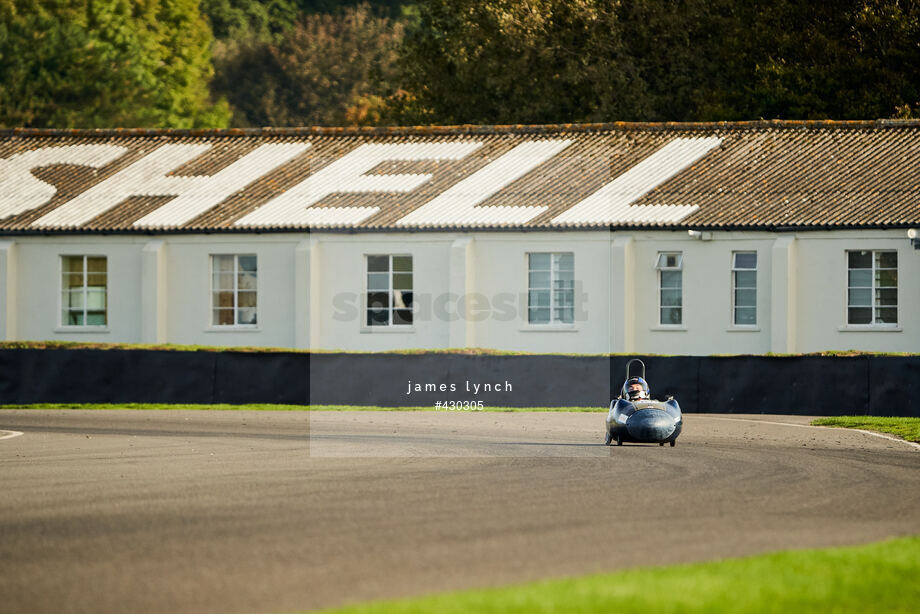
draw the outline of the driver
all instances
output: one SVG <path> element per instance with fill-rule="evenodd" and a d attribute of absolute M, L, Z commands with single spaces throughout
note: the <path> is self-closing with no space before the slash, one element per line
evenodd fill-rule
<path fill-rule="evenodd" d="M 649 399 L 649 387 L 646 381 L 640 377 L 629 378 L 624 386 L 625 393 L 625 397 L 630 401 L 646 400 Z"/>

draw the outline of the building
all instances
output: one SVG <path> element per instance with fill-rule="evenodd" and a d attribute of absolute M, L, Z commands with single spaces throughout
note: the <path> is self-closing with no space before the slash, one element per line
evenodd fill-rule
<path fill-rule="evenodd" d="M 708 354 L 858 350 L 904 352 L 920 350 L 920 173 L 920 121 L 784 122 L 365 129 L 275 129 L 212 131 L 77 131 L 13 130 L 0 133 L 0 334 L 5 340 L 62 340 L 282 347 L 374 351 L 404 348 L 484 347 L 530 352 Z"/>

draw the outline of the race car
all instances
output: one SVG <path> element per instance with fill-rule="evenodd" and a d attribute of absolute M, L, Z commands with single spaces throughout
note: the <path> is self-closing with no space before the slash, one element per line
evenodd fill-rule
<path fill-rule="evenodd" d="M 640 359 L 632 359 L 626 365 L 626 379 L 619 397 L 611 401 L 606 421 L 605 445 L 610 445 L 615 440 L 618 446 L 626 442 L 669 444 L 673 448 L 682 429 L 682 413 L 676 400 L 671 397 L 663 401 L 649 399 L 649 387 L 645 379 L 645 365 Z M 642 376 L 630 376 L 631 366 L 636 363 L 641 364 Z"/>

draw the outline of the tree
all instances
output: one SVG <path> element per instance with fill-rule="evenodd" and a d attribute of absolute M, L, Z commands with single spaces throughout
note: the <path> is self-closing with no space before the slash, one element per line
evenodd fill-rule
<path fill-rule="evenodd" d="M 228 98 L 234 110 L 233 124 L 241 126 L 268 126 L 341 125 L 350 121 L 367 121 L 358 108 L 370 103 L 372 74 L 379 82 L 387 80 L 395 59 L 395 44 L 402 35 L 402 25 L 387 18 L 375 16 L 367 4 L 363 4 L 336 14 L 305 15 L 276 43 L 253 38 L 237 42 L 230 41 L 215 55 L 218 76 L 214 84 L 215 92 Z"/>
<path fill-rule="evenodd" d="M 210 23 L 214 37 L 219 40 L 230 39 L 254 38 L 260 40 L 271 40 L 281 35 L 292 27 L 298 16 L 297 0 L 201 0 L 200 10 Z"/>
<path fill-rule="evenodd" d="M 722 92 L 744 87 L 749 68 L 745 63 L 749 53 L 745 46 L 750 36 L 745 24 L 744 4 L 733 0 L 685 0 L 668 2 L 661 0 L 619 2 L 616 8 L 626 53 L 635 66 L 637 77 L 647 90 L 642 111 L 634 119 L 645 121 L 698 121 L 710 109 L 714 110 L 715 119 L 730 119 L 721 116 Z M 621 96 L 630 96 L 629 91 L 616 93 Z"/>
<path fill-rule="evenodd" d="M 212 104 L 207 84 L 212 74 L 209 50 L 211 38 L 207 24 L 201 18 L 194 0 L 0 0 L 0 125 L 7 127 L 166 127 L 185 128 L 226 126 L 229 114 L 225 103 Z"/>
<path fill-rule="evenodd" d="M 233 40 L 240 41 L 251 39 L 262 41 L 278 41 L 303 15 L 324 14 L 340 14 L 363 4 L 369 7 L 376 15 L 396 18 L 400 16 L 405 0 L 319 0 L 201 0 L 200 10 L 210 23 L 215 38 L 220 41 Z"/>
<path fill-rule="evenodd" d="M 746 116 L 857 119 L 916 114 L 920 107 L 920 4 L 899 0 L 837 0 L 815 3 L 802 0 L 786 0 L 778 3 L 761 2 L 756 21 L 764 27 L 752 30 L 753 56 L 758 59 L 751 71 L 753 81 L 742 99 L 734 101 L 735 113 Z"/>
<path fill-rule="evenodd" d="M 392 113 L 402 121 L 452 123 L 541 123 L 640 118 L 648 94 L 624 45 L 615 2 L 600 0 L 498 0 L 490 3 L 473 0 L 431 0 L 419 4 L 419 19 L 400 49 L 399 86 L 410 93 L 408 105 L 396 105 Z"/>
<path fill-rule="evenodd" d="M 407 93 L 383 112 L 400 122 L 465 123 L 514 123 L 608 121 L 687 121 L 770 118 L 867 118 L 916 115 L 920 109 L 920 3 L 904 0 L 833 0 L 817 3 L 805 0 L 530 0 L 420 0 L 418 24 L 409 29 L 400 51 L 399 77 L 393 84 Z"/>

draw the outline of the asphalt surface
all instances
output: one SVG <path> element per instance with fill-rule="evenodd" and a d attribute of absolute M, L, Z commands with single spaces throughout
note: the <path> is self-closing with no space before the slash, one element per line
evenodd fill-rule
<path fill-rule="evenodd" d="M 366 601 L 652 565 L 705 560 L 785 549 L 857 544 L 920 532 L 920 449 L 852 431 L 806 427 L 806 417 L 687 415 L 677 447 L 602 445 L 604 414 L 333 412 L 22 411 L 0 410 L 0 428 L 24 434 L 0 440 L 0 612 L 289 612 Z"/>

